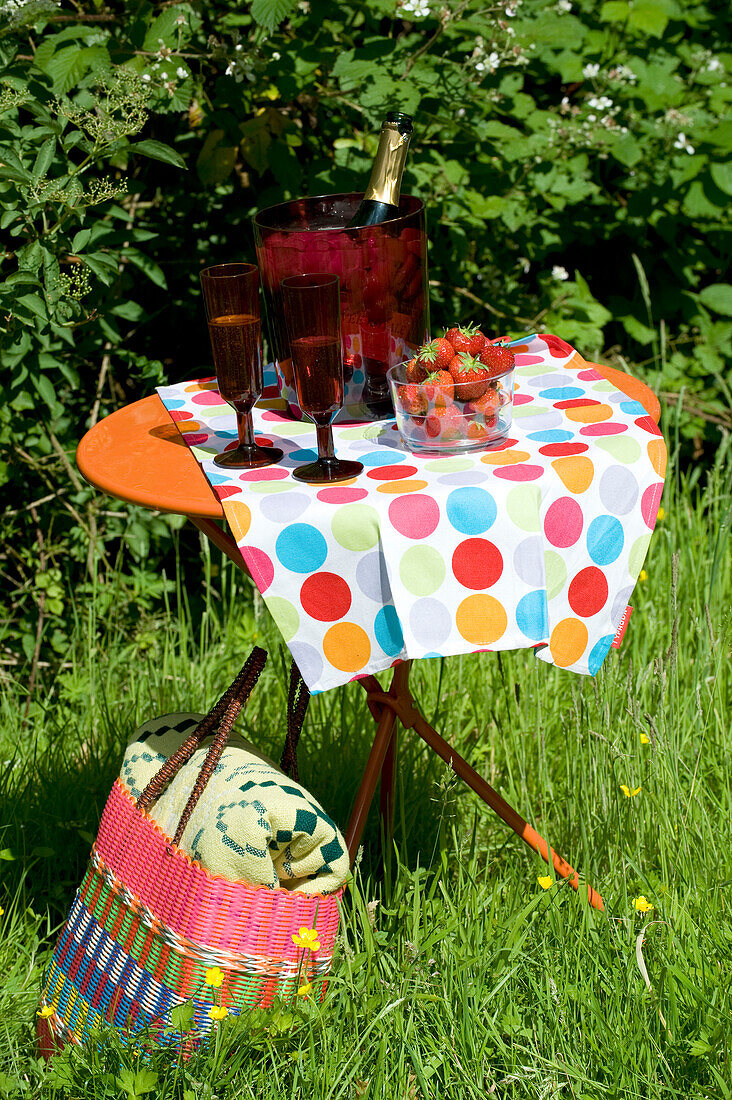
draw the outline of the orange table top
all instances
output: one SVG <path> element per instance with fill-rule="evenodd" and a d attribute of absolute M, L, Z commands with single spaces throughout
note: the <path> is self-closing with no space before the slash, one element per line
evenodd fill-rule
<path fill-rule="evenodd" d="M 193 454 L 185 443 L 159 397 L 155 394 L 131 404 L 107 416 L 86 433 L 79 444 L 76 456 L 79 471 L 92 485 L 117 498 L 153 509 L 195 517 L 223 519 L 223 510 Z M 657 423 L 660 417 L 660 407 L 657 397 L 645 384 L 620 370 L 588 363 L 632 399 L 640 403 Z"/>

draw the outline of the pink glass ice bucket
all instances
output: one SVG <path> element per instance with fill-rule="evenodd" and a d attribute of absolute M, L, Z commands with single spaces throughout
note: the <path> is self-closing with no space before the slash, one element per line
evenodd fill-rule
<path fill-rule="evenodd" d="M 281 281 L 288 276 L 325 271 L 339 275 L 345 387 L 344 405 L 336 420 L 383 419 L 394 414 L 385 372 L 410 356 L 430 336 L 427 271 L 427 243 L 423 202 L 407 195 L 400 198 L 399 215 L 378 225 L 353 229 L 346 228 L 359 206 L 362 196 L 355 193 L 301 198 L 259 212 L 254 219 L 257 255 L 265 301 L 270 352 L 276 366 L 281 393 L 286 399 L 293 416 L 301 417 L 294 388 L 289 347 L 282 309 Z"/>

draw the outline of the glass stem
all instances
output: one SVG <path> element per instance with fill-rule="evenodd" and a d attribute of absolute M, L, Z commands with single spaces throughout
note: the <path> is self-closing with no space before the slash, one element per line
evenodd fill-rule
<path fill-rule="evenodd" d="M 254 440 L 254 432 L 251 411 L 243 411 L 236 407 L 237 427 L 240 447 L 247 450 L 253 450 L 256 446 Z"/>
<path fill-rule="evenodd" d="M 316 424 L 316 431 L 319 459 L 326 464 L 330 464 L 335 462 L 335 457 L 331 423 L 325 424 Z"/>

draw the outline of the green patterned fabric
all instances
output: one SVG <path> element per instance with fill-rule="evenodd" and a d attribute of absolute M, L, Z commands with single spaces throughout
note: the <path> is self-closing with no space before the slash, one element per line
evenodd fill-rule
<path fill-rule="evenodd" d="M 308 894 L 333 892 L 341 887 L 348 876 L 349 862 L 344 838 L 332 820 L 300 784 L 292 780 L 240 735 L 234 732 L 189 821 L 181 840 L 181 848 L 212 873 L 257 885 L 295 889 Z M 133 733 L 126 751 L 120 778 L 136 798 L 161 766 L 195 728 L 204 716 L 195 714 L 169 714 L 144 724 Z M 207 738 L 150 809 L 151 816 L 169 836 L 173 835 L 213 738 Z"/>

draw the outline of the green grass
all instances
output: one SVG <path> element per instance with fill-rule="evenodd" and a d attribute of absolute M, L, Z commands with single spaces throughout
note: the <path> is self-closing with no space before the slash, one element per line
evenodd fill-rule
<path fill-rule="evenodd" d="M 420 662 L 413 671 L 415 694 L 434 723 L 605 897 L 607 911 L 600 915 L 565 883 L 544 891 L 536 883 L 546 867 L 411 735 L 402 735 L 395 846 L 382 857 L 377 818 L 372 813 L 354 886 L 347 896 L 331 984 L 324 1004 L 276 1031 L 223 1028 L 218 1046 L 177 1064 L 157 1051 L 143 1067 L 112 1041 L 59 1060 L 50 1074 L 35 1058 L 33 1028 L 42 969 L 83 870 L 88 849 L 127 737 L 141 720 L 166 710 L 207 708 L 238 669 L 254 639 L 270 650 L 270 662 L 243 724 L 265 751 L 279 753 L 285 712 L 286 656 L 266 613 L 229 566 L 204 551 L 198 574 L 180 578 L 168 613 L 126 638 L 114 616 L 113 577 L 106 578 L 94 603 L 78 608 L 75 641 L 65 666 L 40 692 L 24 725 L 25 686 L 8 680 L 3 684 L 0 762 L 0 969 L 0 1094 L 34 1097 L 299 1098 L 310 1100 L 473 1098 L 731 1098 L 732 827 L 730 710 L 731 490 L 728 446 L 709 473 L 670 465 L 663 508 L 624 644 L 594 680 L 551 668 L 524 652 Z M 301 744 L 301 778 L 344 826 L 373 730 L 361 689 L 353 685 L 314 699 Z M 190 612 L 182 583 L 203 594 L 202 612 Z M 656 907 L 643 917 L 631 903 L 641 893 Z M 623 796 L 620 784 L 642 788 L 634 799 Z"/>

